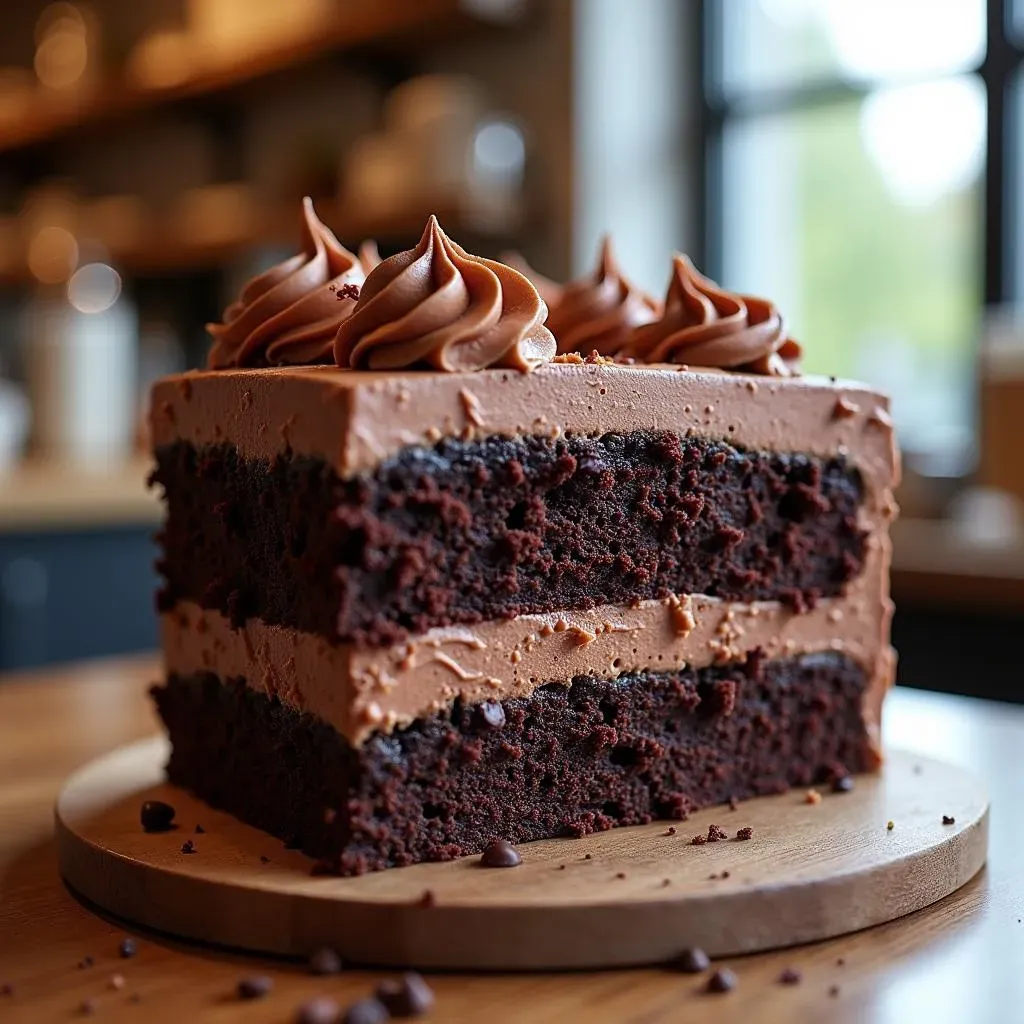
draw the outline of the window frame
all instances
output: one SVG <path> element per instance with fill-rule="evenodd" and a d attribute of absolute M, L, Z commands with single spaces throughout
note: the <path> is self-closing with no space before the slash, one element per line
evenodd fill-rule
<path fill-rule="evenodd" d="M 981 293 L 986 308 L 1024 301 L 1024 294 L 1015 294 L 1018 280 L 1024 280 L 1024 253 L 1013 251 L 1019 225 L 1024 226 L 1024 196 L 1014 186 L 1024 172 L 1021 162 L 1024 140 L 1018 137 L 1024 112 L 1018 113 L 1014 103 L 1024 106 L 1024 39 L 1014 28 L 1014 0 L 987 0 L 987 48 L 981 63 L 958 74 L 973 74 L 983 83 L 987 104 L 981 235 L 983 250 Z M 851 83 L 836 79 L 766 90 L 738 99 L 725 96 L 719 85 L 722 80 L 720 64 L 722 5 L 707 0 L 699 4 L 700 68 L 700 95 L 699 128 L 704 157 L 698 169 L 698 183 L 702 201 L 698 209 L 699 256 L 709 276 L 720 280 L 723 267 L 723 138 L 728 122 L 839 104 L 844 101 L 862 100 L 878 87 L 875 83 Z M 925 80 L 935 80 L 945 76 L 928 76 Z M 1024 7 L 1024 0 L 1016 0 L 1018 7 Z"/>

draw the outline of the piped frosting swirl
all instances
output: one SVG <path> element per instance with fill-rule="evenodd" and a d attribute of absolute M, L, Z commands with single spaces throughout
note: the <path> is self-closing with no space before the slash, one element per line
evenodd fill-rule
<path fill-rule="evenodd" d="M 557 340 L 559 353 L 576 352 L 586 355 L 595 350 L 601 355 L 614 356 L 629 342 L 635 328 L 658 319 L 662 309 L 657 301 L 636 287 L 624 277 L 614 256 L 609 238 L 605 236 L 602 241 L 598 265 L 593 274 L 564 286 L 547 319 L 547 326 Z"/>
<path fill-rule="evenodd" d="M 338 325 L 354 310 L 358 291 L 366 277 L 361 261 L 338 242 L 332 232 L 317 218 L 310 198 L 303 199 L 302 252 L 247 282 L 238 299 L 225 311 L 222 323 L 206 326 L 214 342 L 207 361 L 210 369 L 327 363 L 332 361 L 333 344 Z"/>
<path fill-rule="evenodd" d="M 696 366 L 736 370 L 763 375 L 788 376 L 797 374 L 801 348 L 786 332 L 783 320 L 773 304 L 767 300 L 728 292 L 698 272 L 688 257 L 677 254 L 673 259 L 673 266 L 662 319 L 636 329 L 622 354 L 647 363 L 683 363 Z"/>
<path fill-rule="evenodd" d="M 527 372 L 555 356 L 556 344 L 551 334 L 543 325 L 548 309 L 530 282 L 519 272 L 503 264 L 469 254 L 447 237 L 432 215 L 416 248 L 390 257 L 374 269 L 367 278 L 351 316 L 339 326 L 333 349 L 338 366 L 376 370 L 428 367 L 451 372 L 465 372 L 504 366 Z"/>

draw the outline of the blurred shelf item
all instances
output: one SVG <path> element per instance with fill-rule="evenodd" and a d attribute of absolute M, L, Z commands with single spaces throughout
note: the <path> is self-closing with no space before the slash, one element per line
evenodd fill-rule
<path fill-rule="evenodd" d="M 227 91 L 340 50 L 381 43 L 422 42 L 423 33 L 449 32 L 474 20 L 461 0 L 348 0 L 314 32 L 308 32 L 267 45 L 227 62 L 185 67 L 180 75 L 151 75 L 151 88 L 130 79 L 110 79 L 72 96 L 52 96 L 40 88 L 29 94 L 17 93 L 18 102 L 0 110 L 9 114 L 0 120 L 0 153 L 38 144 L 94 124 L 131 115 L 156 106 Z"/>
<path fill-rule="evenodd" d="M 1007 613 L 1024 611 L 1024 542 L 1007 538 L 993 543 L 980 543 L 964 536 L 951 520 L 899 519 L 893 526 L 892 592 L 898 609 L 901 601 L 916 607 L 1002 611 Z"/>
<path fill-rule="evenodd" d="M 215 216 L 203 216 L 217 205 L 190 198 L 162 223 L 147 223 L 124 237 L 138 238 L 142 244 L 121 246 L 116 238 L 98 239 L 107 246 L 110 261 L 122 275 L 163 274 L 220 267 L 232 258 L 260 247 L 296 245 L 300 230 L 297 202 L 274 207 L 225 193 Z M 419 238 L 429 214 L 436 214 L 445 229 L 458 239 L 486 239 L 493 242 L 495 249 L 514 243 L 523 224 L 518 216 L 500 225 L 461 204 L 418 204 L 414 207 L 370 214 L 341 207 L 338 203 L 323 201 L 316 203 L 318 215 L 351 249 L 367 238 L 406 244 Z M 23 257 L 0 265 L 0 283 L 21 284 L 35 279 Z M 234 186 L 215 186 L 222 191 Z"/>
<path fill-rule="evenodd" d="M 151 467 L 149 461 L 140 458 L 108 469 L 86 471 L 78 467 L 41 460 L 29 460 L 0 475 L 0 533 L 109 528 L 117 526 L 155 524 L 159 521 L 160 507 L 157 492 L 147 489 L 145 482 Z"/>

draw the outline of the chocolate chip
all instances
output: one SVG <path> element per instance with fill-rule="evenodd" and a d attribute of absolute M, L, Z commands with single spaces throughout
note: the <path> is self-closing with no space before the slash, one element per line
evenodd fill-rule
<path fill-rule="evenodd" d="M 625 872 L 617 872 L 615 876 L 616 879 L 620 879 L 621 880 L 626 878 L 627 877 Z"/>
<path fill-rule="evenodd" d="M 670 966 L 684 973 L 701 973 L 709 968 L 711 960 L 701 948 L 693 947 L 685 949 L 671 962 Z"/>
<path fill-rule="evenodd" d="M 592 854 L 588 853 L 584 855 L 584 859 L 587 860 L 591 860 L 592 858 Z"/>
<path fill-rule="evenodd" d="M 353 1004 L 347 1008 L 342 1019 L 344 1024 L 382 1024 L 390 1018 L 387 1008 L 375 998 L 367 998 Z"/>
<path fill-rule="evenodd" d="M 205 834 L 205 830 L 201 824 L 196 824 L 195 828 L 194 830 L 196 834 Z"/>
<path fill-rule="evenodd" d="M 676 835 L 677 831 L 676 827 L 670 826 L 663 835 L 672 836 Z"/>
<path fill-rule="evenodd" d="M 198 852 L 194 843 L 191 839 L 184 842 L 181 848 L 181 853 L 186 854 L 193 854 Z"/>
<path fill-rule="evenodd" d="M 802 975 L 800 971 L 792 967 L 788 967 L 782 971 L 778 978 L 779 983 L 785 985 L 796 985 L 800 983 L 802 979 Z"/>
<path fill-rule="evenodd" d="M 119 948 L 119 953 L 122 958 L 127 959 L 133 958 L 137 952 L 137 944 L 135 939 L 131 937 L 125 937 L 121 942 Z"/>
<path fill-rule="evenodd" d="M 855 787 L 855 782 L 852 776 L 846 775 L 837 777 L 833 780 L 831 788 L 834 793 L 845 793 L 853 791 Z"/>
<path fill-rule="evenodd" d="M 341 1015 L 341 1009 L 338 1003 L 328 997 L 319 997 L 310 1000 L 299 1007 L 295 1018 L 296 1024 L 337 1024 Z"/>
<path fill-rule="evenodd" d="M 523 862 L 519 853 L 513 845 L 504 840 L 499 839 L 493 841 L 486 846 L 480 858 L 480 865 L 489 868 L 508 868 L 518 866 Z"/>
<path fill-rule="evenodd" d="M 171 830 L 176 811 L 172 806 L 162 801 L 146 801 L 141 805 L 140 819 L 143 829 L 146 833 L 163 832 Z"/>
<path fill-rule="evenodd" d="M 488 701 L 479 704 L 479 713 L 484 725 L 494 729 L 498 729 L 503 728 L 506 722 L 505 710 L 499 702 Z"/>
<path fill-rule="evenodd" d="M 737 987 L 738 980 L 734 972 L 727 968 L 719 968 L 709 977 L 706 988 L 707 993 L 722 994 L 730 992 Z"/>
<path fill-rule="evenodd" d="M 95 1014 L 97 1007 L 95 1000 L 91 999 L 84 999 L 79 1006 L 79 1013 L 84 1016 L 92 1016 Z"/>
<path fill-rule="evenodd" d="M 240 1000 L 253 1000 L 263 998 L 273 990 L 273 980 L 269 976 L 261 975 L 252 975 L 239 980 L 237 987 L 237 993 Z"/>
<path fill-rule="evenodd" d="M 79 961 L 78 966 L 79 969 L 85 969 L 93 966 L 94 962 L 94 958 L 90 955 L 87 955 Z"/>
<path fill-rule="evenodd" d="M 434 994 L 421 975 L 414 972 L 408 972 L 399 979 L 390 979 L 381 983 L 376 990 L 375 997 L 387 1010 L 392 1017 L 407 1017 L 420 1016 L 428 1013 L 434 1005 Z"/>
<path fill-rule="evenodd" d="M 736 834 L 736 839 L 743 841 L 752 839 L 753 831 L 752 827 L 747 826 L 738 830 Z"/>
<path fill-rule="evenodd" d="M 955 817 L 948 815 L 943 815 L 942 820 L 942 825 L 951 825 L 955 824 Z"/>
<path fill-rule="evenodd" d="M 310 972 L 315 975 L 325 976 L 338 974 L 342 969 L 342 959 L 334 949 L 325 946 L 312 955 L 309 962 Z"/>

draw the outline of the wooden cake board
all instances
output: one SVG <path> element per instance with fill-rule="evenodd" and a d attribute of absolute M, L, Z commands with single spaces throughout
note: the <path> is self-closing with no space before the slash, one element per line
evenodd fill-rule
<path fill-rule="evenodd" d="M 833 937 L 904 916 L 956 891 L 983 867 L 987 848 L 988 800 L 983 785 L 964 770 L 902 751 L 891 752 L 881 775 L 857 777 L 854 791 L 835 795 L 824 786 L 820 804 L 809 803 L 803 790 L 703 811 L 682 822 L 618 829 L 581 838 L 522 844 L 523 865 L 510 869 L 483 869 L 476 858 L 383 871 L 351 879 L 311 876 L 311 860 L 162 781 L 168 744 L 158 736 L 123 748 L 87 765 L 67 781 L 55 808 L 60 868 L 71 888 L 112 914 L 173 935 L 265 953 L 304 956 L 327 944 L 355 963 L 430 968 L 540 969 L 626 966 L 664 961 L 690 945 L 716 956 L 758 951 Z M 144 799 L 162 799 L 177 808 L 176 830 L 146 835 L 139 824 L 140 805 Z M 695 847 L 689 839 L 718 823 L 731 839 Z M 748 842 L 731 838 L 745 825 L 754 830 Z M 188 839 L 197 852 L 181 852 Z"/>

